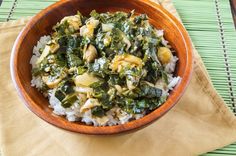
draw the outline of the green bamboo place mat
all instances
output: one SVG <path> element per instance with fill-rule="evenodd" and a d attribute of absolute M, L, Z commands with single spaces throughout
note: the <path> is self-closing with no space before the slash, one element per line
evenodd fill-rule
<path fill-rule="evenodd" d="M 227 0 L 173 0 L 174 3 L 182 19 L 184 24 L 190 35 L 192 40 L 201 56 L 208 71 L 212 81 L 219 94 L 223 97 L 227 105 L 236 115 L 235 107 L 236 97 L 235 99 L 236 91 L 236 43 L 235 45 L 236 37 L 236 33 L 233 24 L 232 16 L 231 15 L 229 1 Z M 21 18 L 21 17 L 32 16 L 44 8 L 58 0 L 4 0 L 0 8 L 0 22 L 11 20 L 15 20 Z M 208 153 L 203 155 L 211 156 L 222 155 L 236 155 L 236 142 L 226 147 Z"/>

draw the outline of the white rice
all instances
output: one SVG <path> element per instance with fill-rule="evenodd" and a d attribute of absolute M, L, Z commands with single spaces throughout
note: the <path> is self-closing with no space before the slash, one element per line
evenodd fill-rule
<path fill-rule="evenodd" d="M 77 100 L 70 108 L 65 108 L 61 106 L 61 102 L 55 97 L 55 90 L 51 89 L 53 90 L 48 90 L 47 97 L 48 95 L 49 101 L 49 107 L 53 109 L 53 113 L 57 115 L 62 115 L 66 117 L 70 122 L 80 121 L 84 122 L 88 125 L 101 126 L 110 126 L 114 125 L 123 124 L 127 122 L 131 119 L 138 119 L 142 118 L 145 114 L 137 114 L 133 115 L 129 114 L 118 107 L 115 107 L 109 110 L 104 117 L 101 118 L 93 116 L 91 112 L 91 109 L 82 113 L 80 111 L 80 106 Z M 168 79 L 169 83 L 168 86 L 164 87 L 163 88 L 163 84 L 162 80 L 161 80 L 154 85 L 162 89 L 163 96 L 168 96 L 169 94 L 169 90 L 171 90 L 180 82 L 181 78 L 179 77 L 173 77 L 171 73 L 173 73 L 175 69 L 176 61 L 177 63 L 178 59 L 175 55 L 173 58 L 172 56 L 171 62 L 165 66 L 165 70 L 168 74 Z M 34 68 L 38 58 L 40 57 L 40 49 L 45 47 L 46 43 L 51 40 L 50 36 L 42 36 L 35 47 L 33 49 L 33 53 L 32 57 L 30 61 L 30 63 Z M 40 76 L 36 77 L 32 77 L 31 84 L 31 86 L 35 87 L 39 89 L 43 87 L 43 82 Z M 163 30 L 158 30 L 160 31 L 157 31 L 158 36 L 163 36 L 163 35 Z M 169 41 L 165 41 L 163 37 L 162 42 L 163 45 L 167 45 Z"/>
<path fill-rule="evenodd" d="M 179 59 L 175 56 L 173 56 L 171 60 L 165 67 L 165 71 L 170 74 L 174 72 L 175 70 L 176 63 L 178 60 Z"/>
<path fill-rule="evenodd" d="M 42 36 L 39 41 L 38 41 L 36 46 L 34 46 L 33 51 L 32 57 L 31 58 L 30 63 L 32 66 L 33 69 L 36 65 L 36 62 L 40 56 L 40 52 L 39 51 L 45 47 L 47 42 L 51 40 L 51 37 L 49 36 Z M 31 86 L 35 87 L 39 89 L 42 88 L 43 84 L 42 80 L 40 76 L 36 77 L 32 77 L 31 84 Z"/>
<path fill-rule="evenodd" d="M 159 37 L 163 37 L 164 33 L 164 30 L 157 30 L 156 28 L 156 35 Z"/>
<path fill-rule="evenodd" d="M 169 90 L 173 90 L 174 87 L 180 82 L 181 78 L 179 76 L 177 77 L 172 78 L 171 82 L 170 80 L 168 85 L 169 86 L 167 86 Z"/>
<path fill-rule="evenodd" d="M 42 88 L 43 84 L 43 82 L 40 76 L 36 77 L 32 77 L 31 84 L 31 86 L 36 87 L 38 89 Z"/>

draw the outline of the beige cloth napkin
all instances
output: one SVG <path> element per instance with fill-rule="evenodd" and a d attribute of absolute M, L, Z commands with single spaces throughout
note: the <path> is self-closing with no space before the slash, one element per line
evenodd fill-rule
<path fill-rule="evenodd" d="M 216 92 L 211 83 L 203 63 L 196 50 L 194 50 L 194 72 L 189 86 L 181 99 L 176 106 L 160 119 L 149 126 L 133 133 L 121 135 L 109 136 L 90 136 L 68 132 L 48 124 L 40 119 L 26 108 L 23 103 L 18 97 L 10 77 L 9 64 L 10 54 L 15 38 L 28 20 L 23 18 L 22 20 L 0 24 L 0 88 L 0 147 L 4 156 L 60 156 L 114 156 L 156 156 L 160 155 L 171 156 L 183 156 L 196 155 L 219 148 L 236 141 L 236 119 L 225 105 L 222 99 Z M 176 15 L 175 9 L 169 1 L 164 0 L 163 5 L 171 12 Z"/>

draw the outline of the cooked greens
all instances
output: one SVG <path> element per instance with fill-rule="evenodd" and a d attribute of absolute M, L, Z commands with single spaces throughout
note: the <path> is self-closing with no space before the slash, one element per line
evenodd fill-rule
<path fill-rule="evenodd" d="M 168 75 L 171 75 L 165 69 L 174 57 L 170 49 L 163 40 L 163 34 L 160 35 L 161 31 L 156 29 L 149 23 L 147 15 L 143 14 L 135 15 L 133 11 L 129 13 L 122 12 L 108 13 L 97 13 L 94 9 L 87 18 L 78 12 L 77 15 L 65 17 L 53 27 L 53 31 L 47 44 L 39 50 L 40 55 L 32 69 L 32 74 L 34 78 L 39 78 L 43 81 L 41 87 L 37 87 L 50 98 L 55 97 L 59 102 L 63 109 L 68 110 L 78 109 L 76 120 L 80 120 L 87 122 L 82 116 L 90 111 L 90 116 L 95 119 L 98 125 L 114 125 L 109 118 L 109 114 L 112 118 L 121 120 L 125 116 L 131 116 L 121 124 L 129 120 L 139 118 L 134 115 L 145 115 L 158 107 L 166 100 L 167 96 L 169 80 Z M 53 108 L 56 105 L 51 104 Z M 159 82 L 159 86 L 155 84 Z"/>

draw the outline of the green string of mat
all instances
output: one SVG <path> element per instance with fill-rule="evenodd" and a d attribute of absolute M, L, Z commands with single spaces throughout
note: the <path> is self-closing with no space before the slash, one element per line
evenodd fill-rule
<path fill-rule="evenodd" d="M 2 22 L 6 21 L 7 18 L 9 13 L 10 13 L 11 7 L 12 9 L 13 0 L 4 0 L 1 5 L 0 8 L 0 22 Z"/>
<path fill-rule="evenodd" d="M 234 92 L 235 92 L 235 77 L 236 77 L 234 68 L 232 66 L 235 61 L 231 55 L 235 55 L 232 51 L 235 47 L 233 43 L 227 41 L 234 41 L 233 37 L 235 34 L 234 30 L 228 1 L 219 2 L 219 10 L 222 11 L 218 14 L 224 13 L 224 15 L 221 19 L 222 23 L 224 39 L 225 40 L 224 44 L 226 48 L 228 56 L 224 56 L 224 52 L 222 47 L 222 43 L 220 30 L 218 22 L 215 1 L 211 0 L 200 1 L 186 0 L 175 0 L 174 2 L 177 9 L 194 43 L 204 62 L 211 77 L 213 83 L 215 87 L 219 93 L 224 99 L 228 106 L 233 110 L 234 101 L 230 92 Z M 230 75 L 231 91 L 229 89 L 229 82 L 228 77 L 226 70 L 225 58 L 227 58 L 227 61 L 231 70 Z M 225 33 L 230 30 L 230 33 Z"/>
<path fill-rule="evenodd" d="M 201 56 L 208 71 L 214 86 L 225 101 L 227 105 L 232 111 L 235 109 L 236 79 L 236 45 L 235 43 L 236 39 L 236 35 L 231 15 L 229 1 L 225 0 L 198 0 L 200 1 L 192 0 L 173 0 L 174 4 L 182 19 L 184 24 L 190 35 L 192 40 Z M 21 17 L 32 16 L 34 15 L 44 8 L 57 1 L 57 0 L 4 0 L 0 8 L 0 22 L 3 22 L 7 20 L 7 17 L 10 20 L 15 20 L 21 18 Z M 229 155 L 236 155 L 236 142 L 226 147 L 204 154 L 204 156 Z M 224 43 L 222 43 L 222 33 L 223 37 Z M 227 66 L 230 70 L 225 70 Z M 219 20 L 220 18 L 221 26 L 219 24 Z"/>
<path fill-rule="evenodd" d="M 233 88 L 233 84 L 234 84 L 232 80 L 231 69 L 230 65 L 229 64 L 228 52 L 226 43 L 225 38 L 224 32 L 224 28 L 221 17 L 221 11 L 219 7 L 219 1 L 217 0 L 215 0 L 216 9 L 217 17 L 219 28 L 221 39 L 223 53 L 225 66 L 225 70 L 227 77 L 228 87 L 229 89 L 230 103 L 232 106 L 232 110 L 235 114 L 236 113 L 235 106 L 235 98 Z"/>
<path fill-rule="evenodd" d="M 234 104 L 235 106 L 236 78 L 236 56 L 235 52 L 236 48 L 235 39 L 236 41 L 236 35 L 230 11 L 229 1 L 223 0 L 204 0 L 199 1 L 189 0 L 173 0 L 174 3 L 182 19 L 184 24 L 190 35 L 192 40 L 201 56 L 208 71 L 214 86 L 217 90 L 219 94 L 223 97 L 226 103 L 232 111 L 235 109 Z M 236 143 L 235 143 L 220 149 L 213 151 L 203 155 L 205 156 L 228 155 L 236 155 Z M 226 72 L 226 60 L 230 70 Z M 221 23 L 219 25 L 219 18 Z M 222 35 L 223 39 L 224 42 L 222 42 Z M 228 55 L 223 55 L 226 53 Z M 231 83 L 229 86 L 229 81 Z M 231 90 L 228 88 L 231 87 Z M 231 94 L 233 91 L 233 95 Z"/>
<path fill-rule="evenodd" d="M 6 21 L 9 21 L 10 20 L 15 8 L 16 8 L 17 0 L 14 0 L 13 4 L 9 13 L 7 17 Z"/>

